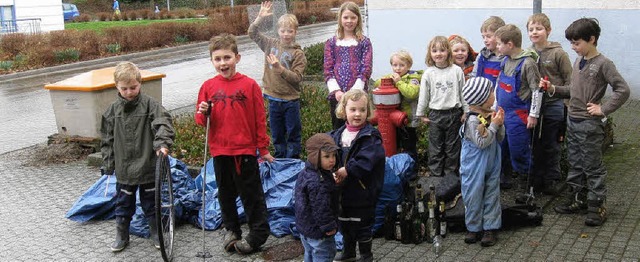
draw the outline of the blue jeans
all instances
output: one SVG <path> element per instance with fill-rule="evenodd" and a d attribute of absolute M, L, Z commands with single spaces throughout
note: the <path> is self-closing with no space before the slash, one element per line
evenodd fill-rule
<path fill-rule="evenodd" d="M 275 150 L 274 158 L 299 158 L 301 150 L 301 128 L 300 105 L 300 100 L 284 101 L 269 100 L 269 117 L 271 136 Z"/>
<path fill-rule="evenodd" d="M 304 255 L 304 262 L 312 262 L 316 261 L 318 262 L 333 261 L 336 254 L 336 246 L 335 239 L 333 236 L 320 239 L 316 239 L 308 238 L 301 234 L 300 237 L 305 250 Z"/>

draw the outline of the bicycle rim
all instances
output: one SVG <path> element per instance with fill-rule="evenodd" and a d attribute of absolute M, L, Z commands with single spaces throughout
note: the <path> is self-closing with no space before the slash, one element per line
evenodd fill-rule
<path fill-rule="evenodd" d="M 161 254 L 164 261 L 171 261 L 172 257 L 174 234 L 174 222 L 175 218 L 173 189 L 171 173 L 169 166 L 168 157 L 159 155 L 156 166 L 156 193 L 155 197 L 156 203 L 156 219 L 158 227 L 157 228 Z"/>

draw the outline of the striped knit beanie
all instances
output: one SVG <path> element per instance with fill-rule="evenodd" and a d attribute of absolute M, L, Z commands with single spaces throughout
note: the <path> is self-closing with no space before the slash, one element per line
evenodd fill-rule
<path fill-rule="evenodd" d="M 493 83 L 489 79 L 482 77 L 473 77 L 465 82 L 463 89 L 463 96 L 468 105 L 480 105 L 484 103 L 488 98 L 493 88 Z"/>

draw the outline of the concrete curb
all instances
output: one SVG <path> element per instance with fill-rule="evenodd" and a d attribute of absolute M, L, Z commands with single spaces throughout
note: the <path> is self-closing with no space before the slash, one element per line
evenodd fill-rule
<path fill-rule="evenodd" d="M 188 53 L 192 54 L 196 52 L 203 52 L 208 47 L 208 41 L 201 42 L 171 47 L 133 53 L 102 58 L 91 60 L 42 68 L 8 74 L 0 75 L 0 82 L 25 78 L 59 74 L 72 72 L 76 71 L 83 72 L 108 66 L 104 64 L 116 63 L 122 61 L 131 61 L 135 63 L 139 59 L 150 60 L 157 56 L 165 55 L 168 53 Z M 300 30 L 313 30 L 314 28 L 337 23 L 335 22 L 324 22 L 300 27 Z M 244 44 L 253 41 L 246 35 L 237 36 L 238 44 Z"/>

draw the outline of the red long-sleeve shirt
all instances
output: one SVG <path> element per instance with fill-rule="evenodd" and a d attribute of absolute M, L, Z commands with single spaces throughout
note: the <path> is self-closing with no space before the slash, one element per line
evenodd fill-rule
<path fill-rule="evenodd" d="M 236 73 L 230 80 L 218 75 L 204 82 L 200 89 L 196 106 L 195 120 L 198 125 L 206 126 L 206 116 L 197 110 L 199 104 L 203 101 L 212 100 L 212 105 L 210 127 L 208 141 L 211 156 L 225 155 L 229 156 L 240 155 L 255 155 L 257 148 L 261 156 L 268 154 L 269 138 L 266 131 L 266 114 L 261 90 L 256 81 L 245 75 Z"/>

